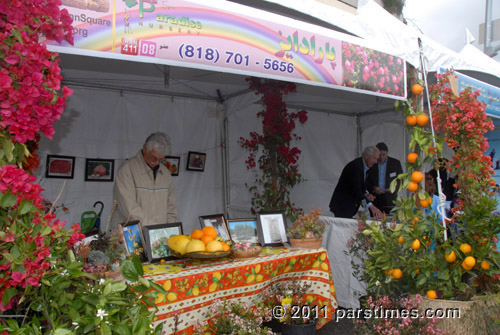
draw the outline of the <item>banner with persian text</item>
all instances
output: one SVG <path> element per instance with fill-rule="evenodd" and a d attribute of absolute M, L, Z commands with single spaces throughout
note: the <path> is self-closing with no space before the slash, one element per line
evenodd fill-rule
<path fill-rule="evenodd" d="M 401 58 L 360 45 L 348 42 L 349 36 L 319 27 L 313 32 L 312 26 L 304 23 L 304 29 L 290 25 L 286 25 L 281 22 L 297 22 L 284 17 L 232 3 L 229 7 L 238 11 L 210 6 L 193 1 L 173 0 L 62 0 L 63 8 L 67 9 L 73 19 L 74 47 L 67 43 L 47 42 L 49 49 L 60 52 L 139 61 L 220 71 L 357 91 L 399 99 L 406 98 L 405 61 Z M 255 13 L 264 13 L 266 19 L 257 18 Z M 251 17 L 245 13 L 254 13 Z"/>

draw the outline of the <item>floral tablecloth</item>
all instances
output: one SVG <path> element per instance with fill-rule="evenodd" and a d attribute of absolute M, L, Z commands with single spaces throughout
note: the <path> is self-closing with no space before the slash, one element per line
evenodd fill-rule
<path fill-rule="evenodd" d="M 148 278 L 163 286 L 167 294 L 159 293 L 156 303 L 159 310 L 155 322 L 155 326 L 159 323 L 163 323 L 163 330 L 168 334 L 174 333 L 174 315 L 178 315 L 177 334 L 193 334 L 195 321 L 208 319 L 208 308 L 214 299 L 233 299 L 250 302 L 260 299 L 263 290 L 274 283 L 298 278 L 312 284 L 310 291 L 310 297 L 319 307 L 327 306 L 327 316 L 318 321 L 318 328 L 333 318 L 337 303 L 330 265 L 326 250 L 322 249 L 299 250 L 287 249 L 277 254 L 268 254 L 248 259 L 224 259 L 216 261 L 188 261 L 185 268 L 176 273 L 146 274 Z"/>

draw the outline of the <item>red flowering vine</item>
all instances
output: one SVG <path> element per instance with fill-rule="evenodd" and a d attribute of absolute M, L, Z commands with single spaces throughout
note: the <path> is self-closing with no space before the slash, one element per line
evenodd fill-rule
<path fill-rule="evenodd" d="M 247 169 L 256 170 L 255 184 L 248 189 L 253 193 L 252 202 L 252 212 L 255 213 L 261 210 L 280 210 L 285 211 L 293 222 L 301 211 L 290 199 L 291 187 L 304 180 L 298 170 L 298 162 L 301 151 L 296 147 L 292 147 L 292 141 L 297 141 L 301 138 L 293 133 L 296 126 L 296 119 L 303 125 L 307 120 L 307 112 L 303 110 L 295 113 L 289 113 L 283 100 L 283 96 L 289 93 L 295 92 L 295 84 L 255 78 L 246 79 L 256 94 L 262 94 L 262 99 L 265 109 L 257 113 L 257 117 L 262 119 L 262 134 L 251 132 L 249 140 L 241 137 L 239 141 L 240 146 L 250 152 L 246 161 Z M 256 154 L 262 148 L 262 153 L 256 162 Z"/>

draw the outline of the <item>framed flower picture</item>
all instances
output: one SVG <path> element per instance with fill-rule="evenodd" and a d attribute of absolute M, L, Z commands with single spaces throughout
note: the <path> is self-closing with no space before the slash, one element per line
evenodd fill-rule
<path fill-rule="evenodd" d="M 166 156 L 164 162 L 165 165 L 169 171 L 172 176 L 177 176 L 179 175 L 180 157 L 176 156 Z"/>
<path fill-rule="evenodd" d="M 205 153 L 195 152 L 191 152 L 191 150 L 188 154 L 187 165 L 186 169 L 188 170 L 197 171 L 203 172 L 204 170 L 206 158 L 206 154 Z"/>
<path fill-rule="evenodd" d="M 46 173 L 45 176 L 47 178 L 58 178 L 73 179 L 74 173 L 75 157 L 71 156 L 47 155 Z"/>
<path fill-rule="evenodd" d="M 260 241 L 262 246 L 282 246 L 284 242 L 288 242 L 288 238 L 286 232 L 286 223 L 285 216 L 284 212 L 262 212 L 257 215 L 257 229 Z"/>
<path fill-rule="evenodd" d="M 122 233 L 123 240 L 127 254 L 131 254 L 133 253 L 139 256 L 142 261 L 146 261 L 147 257 L 144 250 L 144 246 L 145 244 L 142 233 L 142 226 L 139 220 L 132 221 L 126 222 L 120 224 Z"/>
<path fill-rule="evenodd" d="M 85 181 L 101 181 L 112 182 L 114 177 L 114 160 L 104 159 L 91 159 L 87 158 L 85 166 Z"/>
<path fill-rule="evenodd" d="M 146 252 L 149 262 L 154 263 L 163 260 L 167 260 L 175 258 L 172 253 L 168 245 L 168 240 L 171 236 L 183 234 L 182 223 L 178 222 L 174 223 L 168 223 L 149 226 L 143 226 L 143 232 L 145 239 L 145 246 Z"/>

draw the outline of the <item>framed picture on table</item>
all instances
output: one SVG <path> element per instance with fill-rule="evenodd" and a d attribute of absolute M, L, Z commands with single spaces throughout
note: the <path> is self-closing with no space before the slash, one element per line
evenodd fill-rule
<path fill-rule="evenodd" d="M 230 234 L 229 234 L 225 219 L 223 214 L 216 214 L 212 215 L 202 216 L 199 217 L 200 223 L 202 227 L 210 226 L 215 228 L 217 230 L 218 236 L 221 236 L 225 241 L 230 240 Z"/>
<path fill-rule="evenodd" d="M 206 158 L 206 154 L 205 153 L 195 152 L 189 151 L 188 156 L 186 169 L 189 170 L 194 171 L 198 171 L 203 172 L 204 170 Z"/>
<path fill-rule="evenodd" d="M 91 159 L 87 158 L 85 166 L 85 181 L 99 181 L 112 182 L 114 177 L 114 159 Z"/>
<path fill-rule="evenodd" d="M 180 157 L 176 156 L 166 156 L 164 162 L 165 165 L 169 171 L 172 176 L 177 176 L 179 175 Z"/>
<path fill-rule="evenodd" d="M 259 243 L 259 239 L 257 229 L 257 220 L 254 218 L 245 218 L 243 219 L 228 219 L 227 224 L 230 236 L 232 241 L 236 243 L 239 242 L 244 242 Z"/>
<path fill-rule="evenodd" d="M 143 227 L 143 233 L 145 241 L 145 248 L 148 259 L 151 264 L 162 260 L 169 260 L 175 258 L 172 253 L 170 248 L 168 246 L 168 240 L 171 236 L 183 234 L 182 225 L 181 221 L 174 223 L 169 223 L 146 226 Z"/>
<path fill-rule="evenodd" d="M 262 246 L 282 246 L 284 242 L 288 242 L 288 238 L 286 232 L 286 223 L 285 216 L 284 212 L 262 212 L 257 215 L 257 230 L 260 242 Z"/>
<path fill-rule="evenodd" d="M 58 178 L 73 179 L 74 173 L 75 157 L 71 156 L 47 155 L 46 173 L 45 176 L 47 178 Z"/>
<path fill-rule="evenodd" d="M 127 255 L 133 254 L 133 253 L 139 256 L 142 262 L 147 261 L 147 257 L 144 248 L 145 244 L 142 232 L 142 226 L 139 220 L 135 220 L 127 222 L 120 223 L 123 241 Z"/>

